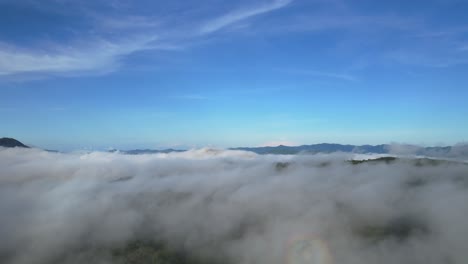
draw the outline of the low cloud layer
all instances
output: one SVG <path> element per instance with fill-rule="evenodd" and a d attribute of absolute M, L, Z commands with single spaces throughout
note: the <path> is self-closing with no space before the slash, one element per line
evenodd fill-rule
<path fill-rule="evenodd" d="M 201 149 L 178 153 L 131 156 L 114 153 L 61 154 L 32 149 L 0 149 L 0 259 L 2 263 L 112 263 L 105 249 L 117 248 L 136 240 L 148 240 L 161 241 L 181 250 L 225 263 L 258 263 L 262 264 L 289 263 L 345 263 L 349 264 L 382 263 L 465 263 L 468 256 L 468 231 L 466 220 L 468 216 L 467 165 L 462 163 L 401 160 L 390 162 L 367 162 L 356 164 L 345 161 L 352 157 L 340 154 L 292 156 L 256 155 L 250 152 Z"/>
<path fill-rule="evenodd" d="M 397 155 L 418 155 L 430 157 L 441 158 L 446 158 L 457 159 L 461 160 L 468 159 L 468 144 L 464 142 L 458 143 L 452 146 L 438 147 L 423 147 L 415 145 L 404 144 L 400 144 L 394 143 L 387 146 L 387 149 L 389 153 Z"/>

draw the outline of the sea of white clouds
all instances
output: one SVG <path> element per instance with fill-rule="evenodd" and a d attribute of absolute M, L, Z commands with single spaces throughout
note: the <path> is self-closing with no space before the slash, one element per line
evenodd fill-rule
<path fill-rule="evenodd" d="M 466 263 L 468 257 L 468 165 L 455 162 L 443 162 L 437 165 L 427 162 L 418 163 L 405 159 L 390 162 L 365 163 L 354 165 L 346 160 L 353 158 L 353 154 L 303 155 L 257 155 L 251 152 L 201 149 L 169 154 L 129 155 L 102 152 L 80 153 L 52 153 L 36 149 L 0 148 L 0 262 L 8 264 L 39 263 L 112 263 L 105 250 L 96 253 L 96 249 L 118 248 L 134 240 L 149 240 L 162 241 L 176 248 L 214 259 L 224 259 L 224 263 L 257 264 L 302 263 L 329 264 L 336 263 L 359 264 L 376 263 L 449 264 Z M 297 240 L 308 241 L 310 245 L 300 252 L 293 245 Z"/>

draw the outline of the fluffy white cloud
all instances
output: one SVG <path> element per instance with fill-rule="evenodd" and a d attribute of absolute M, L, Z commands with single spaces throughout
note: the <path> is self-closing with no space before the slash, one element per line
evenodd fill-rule
<path fill-rule="evenodd" d="M 63 256 L 98 248 L 116 247 L 135 239 L 148 239 L 161 240 L 194 252 L 202 252 L 210 256 L 221 256 L 235 263 L 284 263 L 286 257 L 295 263 L 301 258 L 314 258 L 320 263 L 327 261 L 337 263 L 464 263 L 467 257 L 468 233 L 465 220 L 468 215 L 467 165 L 452 163 L 444 163 L 438 166 L 416 166 L 410 161 L 353 165 L 345 161 L 350 155 L 282 156 L 258 155 L 247 152 L 203 149 L 180 153 L 148 155 L 123 155 L 116 153 L 58 154 L 32 149 L 0 149 L 0 237 L 0 255 L 3 263 L 51 263 L 63 260 Z M 291 240 L 308 240 L 309 246 L 304 250 L 291 248 Z M 93 254 L 87 262 L 98 263 L 105 255 Z"/>

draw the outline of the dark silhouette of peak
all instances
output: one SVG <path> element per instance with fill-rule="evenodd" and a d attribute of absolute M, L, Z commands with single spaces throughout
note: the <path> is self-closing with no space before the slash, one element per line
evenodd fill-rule
<path fill-rule="evenodd" d="M 8 138 L 4 137 L 5 138 L 0 138 L 0 147 L 4 147 L 11 148 L 16 147 L 29 148 L 28 146 L 24 145 L 24 144 L 17 140 L 12 138 Z"/>

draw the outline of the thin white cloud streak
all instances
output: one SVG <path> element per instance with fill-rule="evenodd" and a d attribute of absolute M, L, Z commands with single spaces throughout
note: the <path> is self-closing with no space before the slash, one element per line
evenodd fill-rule
<path fill-rule="evenodd" d="M 111 42 L 103 40 L 95 40 L 93 44 L 89 45 L 78 45 L 68 48 L 59 47 L 59 48 L 42 51 L 30 49 L 18 49 L 20 48 L 4 45 L 0 45 L 0 75 L 10 75 L 26 73 L 78 73 L 83 72 L 104 73 L 113 71 L 119 66 L 121 58 L 135 52 L 148 49 L 153 49 L 158 46 L 152 46 L 151 43 L 158 39 L 154 36 L 147 36 L 143 37 L 135 37 L 134 39 L 118 42 Z"/>
<path fill-rule="evenodd" d="M 207 34 L 215 32 L 220 30 L 231 25 L 241 21 L 255 16 L 273 11 L 284 7 L 290 4 L 293 0 L 275 0 L 267 4 L 256 6 L 250 8 L 233 11 L 224 15 L 220 17 L 209 21 L 200 27 L 199 32 L 201 34 Z"/>
<path fill-rule="evenodd" d="M 156 19 L 152 17 L 138 16 L 129 16 L 124 19 L 120 18 L 99 16 L 100 15 L 95 15 L 95 18 L 99 26 L 106 29 L 115 30 L 130 30 L 135 29 L 139 30 L 146 29 L 155 29 L 162 24 Z"/>

